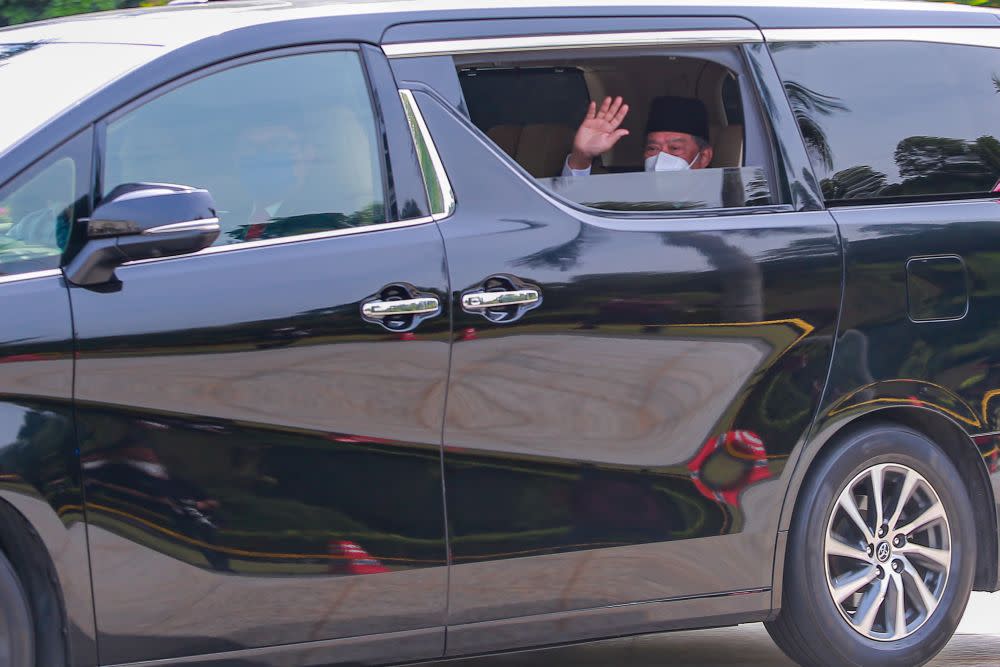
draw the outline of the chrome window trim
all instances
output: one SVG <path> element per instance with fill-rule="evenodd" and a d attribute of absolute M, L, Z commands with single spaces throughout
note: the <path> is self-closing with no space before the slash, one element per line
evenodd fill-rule
<path fill-rule="evenodd" d="M 660 45 L 678 46 L 759 43 L 764 41 L 759 30 L 732 29 L 579 34 L 507 37 L 386 44 L 382 46 L 383 52 L 390 58 L 520 51 L 542 51 L 580 47 L 601 48 Z"/>
<path fill-rule="evenodd" d="M 428 201 L 431 208 L 431 217 L 435 220 L 442 220 L 451 216 L 456 206 L 456 198 L 445 169 L 412 91 L 400 88 L 399 93 L 413 136 L 414 146 L 417 151 L 419 160 L 419 147 L 422 143 L 426 148 L 436 184 L 429 183 L 425 169 L 425 165 L 421 164 Z M 434 203 L 438 197 L 441 201 L 441 209 L 435 209 Z M 435 186 L 436 194 L 431 188 Z"/>
<path fill-rule="evenodd" d="M 949 195 L 955 193 L 944 193 L 937 199 L 921 201 L 907 201 L 872 203 L 863 203 L 864 199 L 859 204 L 840 204 L 833 206 L 829 206 L 825 209 L 832 212 L 843 211 L 863 211 L 867 210 L 878 211 L 885 208 L 914 207 L 964 206 L 987 203 L 994 207 L 1000 200 L 996 193 L 983 193 L 979 196 L 957 199 L 948 199 Z"/>
<path fill-rule="evenodd" d="M 291 244 L 295 243 L 320 240 L 365 233 L 392 230 L 435 222 L 432 215 L 400 221 L 368 225 L 364 226 L 276 238 L 214 246 L 209 247 L 194 253 L 126 262 L 122 266 L 128 267 L 160 262 L 185 259 L 230 252 Z"/>
<path fill-rule="evenodd" d="M 867 28 L 765 29 L 763 33 L 766 42 L 827 42 L 888 41 L 921 42 L 1000 48 L 1000 25 L 996 28 L 983 27 L 955 28 Z"/>
<path fill-rule="evenodd" d="M 0 276 L 0 284 L 3 284 L 50 277 L 62 276 L 62 269 L 50 269 L 5 276 Z"/>
<path fill-rule="evenodd" d="M 381 47 L 388 58 L 397 58 L 522 51 L 542 51 L 581 47 L 590 48 L 605 48 L 639 46 L 681 46 L 779 42 L 852 41 L 910 41 L 1000 48 L 1000 28 L 981 27 L 953 28 L 850 28 L 764 29 L 763 33 L 750 29 L 731 29 L 556 35 L 484 38 L 386 44 Z"/>

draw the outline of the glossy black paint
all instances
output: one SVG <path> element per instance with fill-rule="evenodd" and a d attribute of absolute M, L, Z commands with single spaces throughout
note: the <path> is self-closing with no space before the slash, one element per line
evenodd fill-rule
<path fill-rule="evenodd" d="M 784 490 L 774 481 L 817 406 L 829 359 L 839 297 L 841 263 L 835 226 L 827 213 L 793 213 L 622 221 L 590 215 L 557 205 L 512 170 L 463 119 L 430 94 L 416 95 L 456 190 L 460 208 L 441 225 L 449 257 L 456 330 L 445 431 L 445 467 L 453 567 L 449 622 L 458 624 L 769 585 L 773 537 Z M 492 274 L 510 274 L 542 288 L 544 304 L 511 325 L 492 324 L 457 310 L 457 295 Z M 520 201 L 516 216 L 497 215 L 505 201 Z"/>
<path fill-rule="evenodd" d="M 96 664 L 96 649 L 82 483 L 75 437 L 72 400 L 73 346 L 67 285 L 58 275 L 1 285 L 5 307 L 25 315 L 7 319 L 0 327 L 0 425 L 0 494 L 4 512 L 18 512 L 32 525 L 46 552 L 31 555 L 40 563 L 51 558 L 63 598 L 54 602 L 63 606 L 71 665 L 78 667 Z M 3 536 L 5 553 L 12 554 L 6 541 L 15 536 Z M 59 632 L 63 624 L 58 622 L 47 630 Z M 14 563 L 21 568 L 31 567 L 32 563 Z M 60 642 L 58 633 L 47 641 Z"/>
<path fill-rule="evenodd" d="M 403 229 L 258 247 L 122 267 L 118 292 L 71 289 L 79 348 L 76 383 L 81 454 L 86 484 L 96 610 L 103 661 L 124 662 L 443 626 L 444 621 L 445 557 L 439 445 L 448 357 L 448 315 L 424 322 L 414 334 L 395 334 L 361 320 L 360 302 L 382 289 L 388 273 L 444 300 L 447 285 L 440 236 L 432 223 Z"/>
<path fill-rule="evenodd" d="M 76 376 L 77 423 L 88 501 L 97 621 L 103 662 L 116 663 L 410 631 L 395 643 L 396 656 L 431 657 L 442 652 L 446 563 L 440 467 L 440 433 L 448 357 L 449 318 L 446 308 L 411 332 L 392 332 L 362 320 L 360 304 L 396 283 L 443 300 L 447 290 L 442 243 L 435 226 L 427 221 L 404 228 L 303 241 L 279 240 L 199 256 L 120 268 L 115 283 L 72 290 L 79 353 Z M 377 98 L 389 169 L 409 190 L 387 185 L 395 210 L 410 216 L 427 210 L 422 181 L 417 180 L 412 142 L 400 150 L 404 130 L 385 128 L 403 115 L 394 87 Z"/>
<path fill-rule="evenodd" d="M 783 94 L 782 82 L 774 68 L 769 51 L 763 43 L 744 46 L 747 67 L 758 96 L 758 102 L 768 119 L 765 130 L 770 130 L 771 145 L 775 147 L 774 157 L 778 167 L 776 172 L 782 191 L 786 192 L 794 209 L 798 211 L 822 210 L 823 206 L 821 189 L 801 139 L 797 119 L 787 96 Z"/>
<path fill-rule="evenodd" d="M 989 368 L 993 365 L 991 295 L 996 289 L 989 258 L 995 243 L 997 215 L 993 189 L 997 130 L 991 114 L 979 116 L 975 110 L 994 104 L 995 87 L 989 65 L 996 54 L 981 47 L 938 45 L 929 50 L 910 44 L 864 44 L 846 51 L 844 44 L 790 43 L 770 47 L 808 146 L 823 191 L 845 241 L 845 293 L 838 341 L 824 412 L 802 457 L 806 464 L 835 433 L 862 418 L 891 419 L 924 430 L 946 445 L 968 481 L 978 523 L 991 528 L 997 522 L 996 496 L 986 475 L 994 471 L 981 460 L 992 448 L 979 443 L 997 428 L 989 410 L 993 390 Z M 945 95 L 952 105 L 939 121 L 931 104 L 900 122 L 883 123 L 883 101 L 890 98 L 903 107 L 941 91 L 935 82 L 956 86 L 956 95 Z M 979 537 L 980 554 L 976 588 L 992 590 L 1000 586 L 997 576 L 997 531 L 988 528 Z M 911 85 L 894 93 L 889 87 L 872 94 L 872 73 L 897 69 L 900 64 L 915 66 L 926 89 Z M 965 168 L 956 170 L 935 151 L 944 146 L 956 152 L 968 151 Z M 807 465 L 797 464 L 788 498 L 792 499 Z M 879 62 L 858 76 L 854 75 L 879 52 Z M 786 529 L 792 503 L 787 503 L 782 526 Z M 857 210 L 837 206 L 849 204 L 860 205 Z M 949 70 L 932 71 L 947 62 Z M 963 104 L 959 97 L 977 98 Z"/>
<path fill-rule="evenodd" d="M 503 650 L 578 642 L 599 637 L 617 637 L 692 628 L 715 627 L 765 621 L 770 595 L 769 591 L 749 590 L 716 595 L 701 595 L 640 603 L 509 618 L 461 625 L 449 625 L 448 632 L 449 655 L 467 655 L 495 651 L 502 640 Z"/>
<path fill-rule="evenodd" d="M 972 437 L 1000 431 L 1000 393 L 995 369 L 1000 352 L 992 333 L 1000 324 L 997 319 L 998 284 L 992 250 L 1000 243 L 1000 203 L 993 200 L 936 204 L 834 209 L 846 247 L 846 267 L 844 305 L 835 359 L 818 429 L 822 430 L 829 423 L 876 409 L 902 405 L 927 409 L 964 431 L 966 454 L 980 457 L 979 471 L 987 490 L 986 475 L 992 475 L 994 492 L 996 488 L 995 450 L 989 439 L 977 450 Z M 908 260 L 927 255 L 950 255 L 963 259 L 970 287 L 967 315 L 916 322 L 909 316 L 906 297 Z M 977 504 L 979 522 L 987 527 L 996 522 L 997 512 L 984 497 Z M 978 581 L 977 587 L 996 589 L 996 567 Z M 995 544 L 996 533 L 985 529 L 979 538 Z"/>
<path fill-rule="evenodd" d="M 41 660 L 62 654 L 72 667 L 96 664 L 97 657 L 96 630 L 93 612 L 82 482 L 74 427 L 72 314 L 66 283 L 59 274 L 0 284 L 5 309 L 12 315 L 0 323 L 0 502 L 0 546 L 18 569 L 32 595 L 52 606 L 33 610 L 47 632 L 57 633 L 40 641 L 51 646 L 37 652 Z M 57 148 L 48 158 L 53 161 L 69 159 L 75 167 L 76 201 L 61 214 L 69 221 L 87 216 L 91 207 L 88 190 L 93 134 L 84 130 Z M 36 586 L 35 578 L 54 579 L 60 589 L 53 594 Z M 71 236 L 68 241 L 69 253 L 81 241 Z M 23 535 L 25 521 L 35 534 Z"/>

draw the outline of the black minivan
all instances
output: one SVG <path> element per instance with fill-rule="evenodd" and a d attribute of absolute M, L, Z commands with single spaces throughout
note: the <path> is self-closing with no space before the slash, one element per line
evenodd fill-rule
<path fill-rule="evenodd" d="M 279 666 L 408 662 L 678 629 L 764 621 L 779 646 L 801 665 L 912 666 L 928 662 L 952 636 L 972 590 L 1000 590 L 1000 12 L 934 4 L 866 1 L 492 0 L 252 0 L 198 4 L 97 14 L 0 30 L 0 520 L 0 665 L 50 667 L 143 664 Z"/>

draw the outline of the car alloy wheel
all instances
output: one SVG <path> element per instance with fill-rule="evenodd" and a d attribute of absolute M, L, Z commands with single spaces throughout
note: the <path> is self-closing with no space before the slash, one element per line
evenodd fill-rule
<path fill-rule="evenodd" d="M 811 466 L 796 501 L 796 510 L 789 527 L 787 552 L 783 570 L 782 604 L 778 617 L 765 625 L 783 652 L 805 667 L 916 667 L 927 663 L 945 646 L 961 620 L 973 583 L 977 553 L 975 520 L 965 477 L 942 447 L 918 431 L 890 422 L 874 422 L 847 428 Z"/>
<path fill-rule="evenodd" d="M 827 525 L 825 551 L 826 575 L 828 590 L 842 616 L 856 632 L 869 639 L 880 641 L 900 640 L 914 633 L 935 613 L 948 581 L 951 565 L 951 529 L 945 509 L 932 485 L 915 470 L 900 464 L 881 464 L 870 467 L 859 474 L 842 490 Z"/>

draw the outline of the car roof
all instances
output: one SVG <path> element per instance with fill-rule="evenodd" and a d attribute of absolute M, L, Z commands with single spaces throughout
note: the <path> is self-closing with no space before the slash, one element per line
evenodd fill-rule
<path fill-rule="evenodd" d="M 724 2 L 695 2 L 691 0 L 627 0 L 618 4 L 610 0 L 505 0 L 502 4 L 492 0 L 233 0 L 86 14 L 0 29 L 0 43 L 47 41 L 99 43 L 145 44 L 174 48 L 243 27 L 318 17 L 384 17 L 384 28 L 402 22 L 463 19 L 510 18 L 526 15 L 621 15 L 654 9 L 670 14 L 697 16 L 740 16 L 766 27 L 911 26 L 1000 25 L 1000 11 L 934 2 L 875 0 L 728 0 Z"/>

